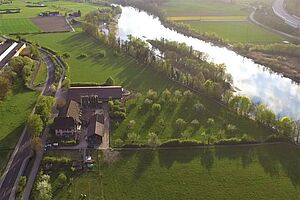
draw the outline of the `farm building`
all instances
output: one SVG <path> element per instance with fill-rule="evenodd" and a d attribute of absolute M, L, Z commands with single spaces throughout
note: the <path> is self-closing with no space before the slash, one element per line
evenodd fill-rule
<path fill-rule="evenodd" d="M 60 109 L 59 116 L 54 119 L 53 127 L 56 136 L 61 137 L 72 137 L 78 141 L 80 134 L 84 132 L 82 130 L 86 128 L 86 137 L 91 144 L 101 144 L 104 133 L 104 117 L 102 109 L 102 103 L 111 100 L 118 100 L 122 99 L 123 95 L 123 88 L 120 86 L 96 86 L 92 87 L 72 87 L 68 89 L 66 96 L 66 105 Z"/>
<path fill-rule="evenodd" d="M 0 44 L 0 69 L 2 69 L 9 61 L 12 57 L 19 56 L 22 50 L 26 48 L 26 44 L 22 42 L 18 42 L 13 40 L 6 40 L 6 41 Z"/>
<path fill-rule="evenodd" d="M 104 135 L 104 115 L 102 114 L 96 114 L 90 117 L 88 128 L 87 131 L 87 135 L 89 143 L 95 144 L 99 143 L 98 144 L 102 142 L 102 138 Z"/>

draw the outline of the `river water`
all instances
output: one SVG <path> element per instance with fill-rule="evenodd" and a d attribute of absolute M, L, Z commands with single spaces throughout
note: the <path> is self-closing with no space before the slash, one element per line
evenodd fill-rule
<path fill-rule="evenodd" d="M 206 53 L 211 61 L 217 64 L 225 63 L 228 73 L 232 74 L 234 87 L 239 89 L 238 93 L 241 95 L 248 96 L 256 103 L 260 102 L 265 104 L 277 114 L 280 116 L 288 116 L 294 119 L 300 119 L 300 92 L 300 88 L 298 84 L 293 83 L 290 79 L 282 77 L 280 74 L 274 73 L 264 67 L 253 62 L 252 60 L 239 55 L 233 51 L 223 47 L 217 47 L 210 43 L 194 38 L 186 36 L 163 26 L 159 19 L 147 13 L 131 7 L 122 7 L 122 13 L 118 22 L 119 31 L 118 35 L 122 40 L 126 40 L 128 35 L 131 35 L 145 40 L 148 39 L 159 39 L 163 37 L 169 40 L 174 41 L 183 42 L 197 50 Z"/>

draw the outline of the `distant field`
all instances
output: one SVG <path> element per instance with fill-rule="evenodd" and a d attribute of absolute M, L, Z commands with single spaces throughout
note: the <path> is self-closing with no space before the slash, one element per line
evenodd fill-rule
<path fill-rule="evenodd" d="M 221 20 L 244 20 L 248 19 L 244 16 L 179 16 L 175 17 L 168 17 L 167 19 L 174 21 L 188 21 L 205 20 L 216 20 L 214 21 Z"/>
<path fill-rule="evenodd" d="M 0 34 L 17 33 L 33 33 L 40 32 L 40 30 L 38 27 L 34 25 L 30 19 L 0 19 Z"/>
<path fill-rule="evenodd" d="M 63 16 L 65 12 L 69 12 L 76 11 L 80 10 L 83 16 L 87 13 L 93 10 L 95 10 L 100 6 L 91 5 L 93 4 L 75 2 L 71 1 L 55 1 L 51 2 L 51 1 L 47 2 L 43 2 L 48 6 L 43 8 L 35 7 L 31 7 L 33 8 L 26 7 L 26 2 L 21 0 L 14 0 L 12 4 L 5 4 L 1 5 L 1 9 L 12 8 L 20 8 L 21 12 L 17 14 L 4 14 L 0 15 L 0 22 L 2 19 L 13 18 L 29 18 L 38 16 L 39 13 L 45 11 L 60 11 Z"/>
<path fill-rule="evenodd" d="M 262 43 L 260 44 L 269 43 L 280 42 L 284 40 L 281 36 L 275 34 L 265 30 L 249 22 L 198 22 L 194 21 L 196 22 L 184 22 L 188 24 L 192 27 L 192 28 L 200 32 L 207 32 L 214 33 L 232 43 L 240 42 L 243 43 Z"/>
<path fill-rule="evenodd" d="M 287 9 L 290 13 L 295 15 L 299 17 L 300 17 L 300 1 L 298 0 L 286 0 L 286 5 Z"/>
<path fill-rule="evenodd" d="M 65 184 L 65 187 L 61 189 L 54 195 L 54 199 L 75 199 L 79 197 L 81 193 L 86 194 L 88 199 L 124 200 L 124 199 L 139 200 L 143 199 L 152 200 L 162 199 L 165 200 L 194 199 L 213 200 L 217 199 L 228 200 L 236 199 L 251 200 L 256 199 L 267 200 L 298 199 L 300 194 L 300 174 L 298 169 L 300 168 L 300 155 L 298 149 L 285 145 L 269 145 L 271 146 L 221 148 L 211 149 L 177 150 L 139 151 L 122 151 L 120 154 L 120 160 L 112 164 L 105 164 L 99 160 L 93 171 L 76 175 L 70 185 Z M 52 175 L 52 182 L 55 182 L 55 177 Z M 92 157 L 97 160 L 97 154 Z"/>
<path fill-rule="evenodd" d="M 247 14 L 245 7 L 240 5 L 236 3 L 225 3 L 221 1 L 199 0 L 168 0 L 163 3 L 162 4 L 162 9 L 166 12 L 167 16 L 237 16 L 243 16 Z"/>

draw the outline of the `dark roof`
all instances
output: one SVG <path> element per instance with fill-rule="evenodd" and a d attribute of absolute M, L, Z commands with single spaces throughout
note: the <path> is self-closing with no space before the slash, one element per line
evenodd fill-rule
<path fill-rule="evenodd" d="M 79 103 L 81 102 L 81 96 L 89 96 L 96 95 L 102 100 L 109 100 L 110 98 L 115 99 L 120 99 L 122 98 L 123 88 L 120 86 L 97 86 L 93 87 L 73 87 L 69 88 L 68 93 L 68 95 L 69 99 L 73 100 Z"/>
<path fill-rule="evenodd" d="M 57 117 L 54 119 L 53 128 L 54 129 L 62 129 L 60 130 L 74 129 L 75 123 L 74 119 L 71 117 Z"/>
<path fill-rule="evenodd" d="M 17 52 L 25 43 L 21 42 L 19 42 L 4 58 L 4 59 L 0 61 L 0 69 L 4 67 L 9 61 Z M 10 43 L 9 47 L 6 48 L 6 47 L 3 47 L 2 51 L 5 48 L 7 49 L 3 51 L 0 55 L 1 55 L 16 41 L 13 41 L 9 40 L 8 43 Z"/>
<path fill-rule="evenodd" d="M 89 123 L 88 129 L 87 132 L 87 136 L 90 137 L 94 135 L 97 135 L 103 137 L 104 131 L 104 116 L 103 114 L 99 115 L 101 114 L 96 114 L 92 116 L 91 117 Z"/>
<path fill-rule="evenodd" d="M 78 103 L 72 100 L 62 109 L 62 110 L 59 114 L 60 117 L 72 117 L 75 121 L 77 123 L 81 123 L 80 116 L 80 107 Z"/>

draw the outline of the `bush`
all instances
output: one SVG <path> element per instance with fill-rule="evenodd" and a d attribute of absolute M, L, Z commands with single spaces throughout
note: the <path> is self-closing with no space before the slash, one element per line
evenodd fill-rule
<path fill-rule="evenodd" d="M 201 142 L 196 140 L 184 140 L 176 139 L 173 139 L 169 140 L 161 144 L 161 147 L 172 147 L 189 146 L 203 146 L 205 145 Z"/>
<path fill-rule="evenodd" d="M 83 53 L 81 54 L 76 58 L 80 59 L 87 58 L 89 56 L 87 54 Z"/>
<path fill-rule="evenodd" d="M 57 157 L 51 156 L 47 156 L 43 158 L 43 161 L 46 163 L 60 164 L 67 165 L 65 164 L 69 164 L 71 163 L 71 159 L 66 157 Z"/>
<path fill-rule="evenodd" d="M 124 145 L 124 141 L 122 139 L 118 138 L 119 139 L 116 139 L 114 143 L 115 147 L 119 147 L 120 148 Z"/>
<path fill-rule="evenodd" d="M 63 54 L 62 57 L 68 59 L 66 58 L 70 58 L 70 54 L 67 52 Z"/>
<path fill-rule="evenodd" d="M 99 53 L 99 57 L 102 58 L 106 57 L 106 51 L 105 50 L 101 50 Z"/>

